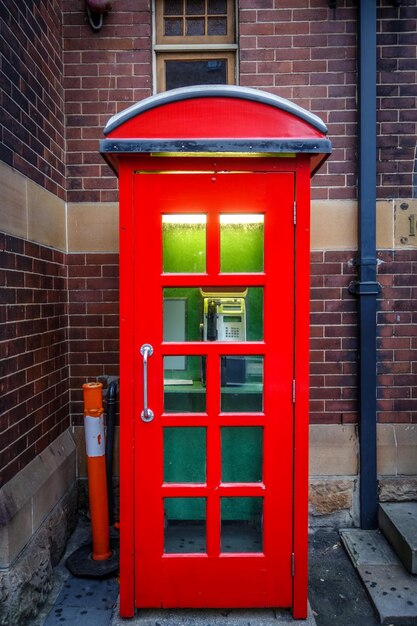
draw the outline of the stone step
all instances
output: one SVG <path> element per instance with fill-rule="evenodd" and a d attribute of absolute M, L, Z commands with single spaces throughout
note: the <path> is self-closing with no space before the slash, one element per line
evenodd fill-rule
<path fill-rule="evenodd" d="M 410 573 L 417 574 L 417 502 L 401 502 L 397 503 L 380 503 L 379 508 L 378 517 L 380 529 L 393 547 L 404 566 Z"/>
<path fill-rule="evenodd" d="M 380 624 L 394 626 L 417 626 L 417 578 L 406 571 L 391 547 L 380 531 L 374 530 L 346 529 L 340 531 L 342 541 L 368 593 L 379 618 Z"/>

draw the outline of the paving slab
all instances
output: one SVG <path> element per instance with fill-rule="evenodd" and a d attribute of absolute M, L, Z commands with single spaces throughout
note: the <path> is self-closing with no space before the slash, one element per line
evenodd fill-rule
<path fill-rule="evenodd" d="M 403 626 L 410 626 L 417 625 L 417 578 L 408 573 L 382 534 L 378 531 L 366 531 L 357 529 L 341 530 L 340 535 L 348 553 L 351 558 L 376 610 L 381 624 L 397 624 Z"/>
<path fill-rule="evenodd" d="M 128 624 L 133 626 L 285 626 L 289 624 L 302 626 L 316 626 L 316 621 L 309 606 L 307 620 L 294 620 L 290 611 L 274 609 L 251 609 L 215 610 L 211 609 L 193 610 L 146 609 L 141 610 L 130 620 L 121 619 L 117 608 L 110 626 L 124 626 Z"/>
<path fill-rule="evenodd" d="M 345 547 L 355 567 L 365 564 L 381 565 L 398 564 L 398 559 L 393 550 L 387 542 L 381 532 L 373 530 L 350 529 L 340 530 L 340 536 Z"/>
<path fill-rule="evenodd" d="M 417 625 L 417 579 L 410 575 L 401 564 L 396 565 L 362 565 L 358 566 L 358 572 L 364 583 L 378 613 L 381 624 L 392 624 L 392 622 L 399 623 L 403 626 L 410 626 Z"/>
<path fill-rule="evenodd" d="M 111 609 L 115 606 L 119 593 L 119 586 L 116 579 L 94 580 L 88 580 L 70 577 L 65 583 L 55 602 L 57 606 L 65 606 L 89 608 Z"/>
<path fill-rule="evenodd" d="M 413 574 L 417 574 L 417 502 L 400 502 L 396 503 L 381 503 L 379 507 L 379 524 L 381 529 L 388 540 L 393 546 L 400 559 L 408 571 Z"/>
<path fill-rule="evenodd" d="M 44 622 L 44 626 L 110 626 L 112 617 L 111 612 L 109 611 L 97 609 L 93 607 L 86 608 L 74 607 L 66 607 L 54 607 Z"/>

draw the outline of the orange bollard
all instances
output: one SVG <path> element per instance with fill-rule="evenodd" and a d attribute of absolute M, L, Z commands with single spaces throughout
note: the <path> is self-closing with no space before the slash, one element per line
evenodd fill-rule
<path fill-rule="evenodd" d="M 108 559 L 112 554 L 110 547 L 107 488 L 105 454 L 105 445 L 102 397 L 102 383 L 87 383 L 83 385 L 84 401 L 84 420 L 89 492 L 89 499 L 92 533 L 92 560 L 101 561 Z"/>

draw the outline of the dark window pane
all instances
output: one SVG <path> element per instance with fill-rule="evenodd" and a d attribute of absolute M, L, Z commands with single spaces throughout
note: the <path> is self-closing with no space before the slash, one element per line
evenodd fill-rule
<path fill-rule="evenodd" d="M 227 35 L 227 18 L 214 17 L 208 19 L 208 35 L 216 35 L 218 36 Z"/>
<path fill-rule="evenodd" d="M 164 533 L 165 537 L 164 546 L 164 551 L 166 554 L 173 553 L 206 553 L 206 503 L 205 498 L 164 498 Z"/>
<path fill-rule="evenodd" d="M 181 355 L 164 356 L 164 411 L 167 413 L 189 413 L 204 412 L 206 407 L 206 390 L 202 383 L 202 375 L 205 364 L 205 357 L 191 355 L 181 358 Z"/>
<path fill-rule="evenodd" d="M 205 13 L 205 0 L 187 0 L 186 3 L 186 15 L 204 15 Z"/>
<path fill-rule="evenodd" d="M 192 19 L 186 19 L 186 36 L 205 36 L 205 22 L 204 18 L 200 19 L 201 18 L 196 18 Z"/>
<path fill-rule="evenodd" d="M 263 356 L 249 356 L 237 355 L 235 356 L 225 356 L 221 357 L 221 411 L 229 413 L 232 412 L 263 412 Z"/>
<path fill-rule="evenodd" d="M 182 15 L 183 11 L 183 4 L 182 0 L 165 0 L 164 5 L 164 15 Z"/>
<path fill-rule="evenodd" d="M 165 36 L 183 36 L 183 22 L 182 17 L 178 19 L 165 19 L 165 33 L 164 31 Z"/>
<path fill-rule="evenodd" d="M 227 64 L 226 59 L 217 59 L 215 60 L 166 61 L 166 88 L 167 90 L 179 87 L 203 84 L 227 84 Z"/>
<path fill-rule="evenodd" d="M 208 0 L 208 14 L 214 15 L 226 15 L 227 13 L 227 0 Z"/>
<path fill-rule="evenodd" d="M 263 544 L 263 498 L 259 497 L 223 497 L 221 500 L 221 551 L 224 553 L 261 553 Z"/>

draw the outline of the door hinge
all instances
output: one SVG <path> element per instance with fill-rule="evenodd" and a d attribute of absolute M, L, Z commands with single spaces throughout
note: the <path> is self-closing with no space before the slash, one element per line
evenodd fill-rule
<path fill-rule="evenodd" d="M 295 556 L 293 552 L 291 555 L 291 574 L 293 578 L 295 574 Z"/>
<path fill-rule="evenodd" d="M 292 381 L 292 403 L 295 404 L 296 398 L 296 382 L 294 378 Z"/>
<path fill-rule="evenodd" d="M 297 211 L 296 200 L 294 200 L 293 209 L 293 224 L 296 225 L 297 215 Z"/>

